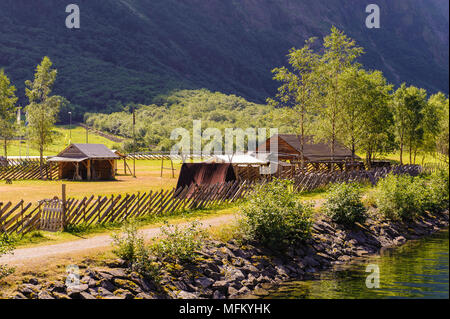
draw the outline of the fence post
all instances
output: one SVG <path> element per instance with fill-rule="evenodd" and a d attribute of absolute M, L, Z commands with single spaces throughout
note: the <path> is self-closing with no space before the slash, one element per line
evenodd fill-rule
<path fill-rule="evenodd" d="M 63 227 L 64 229 L 67 225 L 66 224 L 66 184 L 62 184 L 62 221 Z"/>

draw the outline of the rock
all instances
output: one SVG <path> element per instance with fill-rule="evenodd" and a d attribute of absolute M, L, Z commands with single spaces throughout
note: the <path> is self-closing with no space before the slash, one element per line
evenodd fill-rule
<path fill-rule="evenodd" d="M 343 262 L 347 262 L 351 260 L 351 257 L 347 255 L 343 255 L 339 257 L 338 256 L 338 260 Z"/>
<path fill-rule="evenodd" d="M 236 296 L 238 294 L 238 290 L 230 286 L 230 288 L 229 286 L 227 292 L 230 297 Z"/>
<path fill-rule="evenodd" d="M 227 281 L 215 281 L 217 282 L 213 283 L 212 288 L 221 292 L 221 293 L 225 293 L 227 291 L 229 284 Z"/>
<path fill-rule="evenodd" d="M 246 295 L 251 293 L 249 292 L 251 292 L 249 288 L 244 286 L 244 287 L 241 288 L 238 292 L 239 295 Z"/>
<path fill-rule="evenodd" d="M 180 291 L 177 295 L 177 298 L 180 299 L 197 299 L 197 296 L 195 294 L 184 291 Z"/>
<path fill-rule="evenodd" d="M 406 242 L 406 238 L 402 236 L 400 236 L 394 239 L 394 244 L 397 245 L 401 245 L 405 243 Z"/>
<path fill-rule="evenodd" d="M 106 279 L 110 280 L 113 278 L 127 278 L 128 276 L 124 269 L 110 269 L 106 270 L 103 270 L 99 272 L 102 277 Z"/>
<path fill-rule="evenodd" d="M 80 299 L 97 299 L 94 296 L 89 293 L 85 291 L 81 291 L 83 292 L 80 292 Z"/>
<path fill-rule="evenodd" d="M 116 287 L 130 291 L 131 291 L 136 294 L 143 292 L 141 288 L 134 282 L 130 280 L 124 279 L 114 278 L 113 282 Z"/>
<path fill-rule="evenodd" d="M 134 299 L 134 295 L 131 291 L 124 289 L 118 289 L 114 292 L 114 296 L 116 296 L 120 298 L 121 299 Z"/>
<path fill-rule="evenodd" d="M 89 289 L 89 286 L 86 284 L 82 284 L 75 286 L 71 286 L 67 288 L 67 293 L 70 298 L 75 299 L 79 299 L 80 297 L 80 293 Z"/>
<path fill-rule="evenodd" d="M 279 265 L 275 267 L 276 270 L 278 274 L 284 277 L 288 277 L 289 275 L 289 270 L 285 267 L 283 265 Z"/>
<path fill-rule="evenodd" d="M 103 297 L 105 297 L 113 295 L 114 294 L 110 291 L 102 287 L 98 287 L 100 288 L 97 288 L 96 293 L 97 291 L 98 296 Z"/>
<path fill-rule="evenodd" d="M 72 299 L 69 296 L 63 293 L 56 292 L 52 292 L 52 296 L 56 298 L 54 299 Z"/>
<path fill-rule="evenodd" d="M 212 286 L 214 282 L 212 279 L 206 277 L 202 277 L 195 280 L 195 283 L 200 286 L 204 289 L 208 288 Z"/>
<path fill-rule="evenodd" d="M 28 280 L 28 283 L 32 285 L 36 285 L 35 286 L 39 284 L 39 282 L 37 278 L 32 278 Z"/>
<path fill-rule="evenodd" d="M 219 290 L 215 290 L 217 291 L 214 291 L 212 298 L 215 299 L 225 299 L 225 297 Z"/>
<path fill-rule="evenodd" d="M 58 281 L 51 283 L 49 287 L 49 291 L 53 292 L 64 293 L 66 292 L 66 288 L 65 284 L 61 281 Z"/>
<path fill-rule="evenodd" d="M 303 261 L 308 265 L 312 267 L 316 267 L 319 266 L 319 262 L 318 262 L 313 258 L 311 256 L 307 256 L 305 257 L 304 257 Z"/>
<path fill-rule="evenodd" d="M 27 297 L 23 294 L 19 292 L 17 292 L 13 299 L 27 299 Z"/>
<path fill-rule="evenodd" d="M 102 279 L 100 282 L 100 287 L 105 289 L 109 291 L 114 291 L 116 288 L 110 281 L 106 279 Z"/>
<path fill-rule="evenodd" d="M 155 297 L 154 296 L 147 293 L 142 292 L 142 293 L 137 294 L 135 297 L 135 299 L 155 299 Z"/>
<path fill-rule="evenodd" d="M 55 299 L 54 297 L 50 295 L 48 291 L 44 290 L 43 290 L 41 291 L 40 291 L 38 295 L 38 299 Z"/>
<path fill-rule="evenodd" d="M 20 287 L 19 292 L 26 296 L 26 297 L 30 299 L 34 299 L 38 297 L 37 296 L 39 292 L 39 287 L 31 284 L 25 284 Z"/>

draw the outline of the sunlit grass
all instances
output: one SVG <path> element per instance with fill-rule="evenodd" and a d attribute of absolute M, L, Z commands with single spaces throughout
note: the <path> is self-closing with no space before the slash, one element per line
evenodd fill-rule
<path fill-rule="evenodd" d="M 52 144 L 48 146 L 44 153 L 45 156 L 53 156 L 59 153 L 66 147 L 72 143 L 86 143 L 86 130 L 79 126 L 72 125 L 72 130 L 69 129 L 69 124 L 64 126 L 57 126 L 54 130 L 54 140 Z M 27 141 L 10 141 L 8 148 L 8 156 L 39 156 L 39 151 L 31 145 L 27 145 Z M 89 132 L 88 137 L 88 143 L 95 144 L 103 144 L 110 148 L 115 148 L 119 144 L 96 134 Z M 1 146 L 0 155 L 4 155 L 4 150 Z M 72 138 L 69 138 L 71 134 Z"/>

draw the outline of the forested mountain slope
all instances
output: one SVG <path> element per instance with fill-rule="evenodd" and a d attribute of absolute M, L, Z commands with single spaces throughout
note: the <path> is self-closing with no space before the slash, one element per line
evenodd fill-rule
<path fill-rule="evenodd" d="M 448 93 L 448 0 L 377 0 L 381 9 L 381 29 L 367 29 L 365 7 L 374 1 L 358 0 L 239 0 L 77 0 L 81 10 L 81 30 L 70 30 L 65 27 L 65 7 L 71 2 L 58 0 L 0 0 L 0 65 L 19 89 L 20 101 L 24 105 L 24 80 L 32 78 L 34 69 L 44 55 L 49 55 L 59 72 L 55 92 L 66 97 L 76 106 L 76 116 L 81 117 L 84 111 L 111 112 L 130 102 L 150 104 L 158 94 L 165 94 L 174 89 L 196 89 L 201 88 L 235 94 L 255 102 L 262 102 L 274 93 L 278 84 L 272 80 L 271 68 L 286 64 L 286 54 L 291 47 L 301 47 L 305 39 L 312 36 L 321 37 L 329 33 L 332 24 L 341 29 L 367 50 L 361 61 L 368 68 L 381 69 L 392 83 L 398 84 L 404 81 L 428 89 L 430 93 L 440 90 Z"/>

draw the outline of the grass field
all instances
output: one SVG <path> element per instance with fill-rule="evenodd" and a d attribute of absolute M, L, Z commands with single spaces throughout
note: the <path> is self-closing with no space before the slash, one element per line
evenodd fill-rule
<path fill-rule="evenodd" d="M 52 156 L 56 155 L 71 143 L 86 143 L 86 131 L 83 127 L 73 125 L 70 131 L 68 125 L 66 126 L 57 126 L 54 131 L 54 141 L 47 149 L 44 153 L 45 156 Z M 22 141 L 21 145 L 19 141 L 13 141 L 9 143 L 8 152 L 8 156 L 27 156 L 27 141 Z M 88 142 L 94 144 L 103 144 L 110 148 L 117 146 L 117 143 L 98 135 L 89 132 L 88 138 Z M 29 144 L 28 151 L 28 156 L 39 156 L 39 151 Z M 0 155 L 4 155 L 3 145 L 0 150 Z M 70 140 L 70 133 L 72 137 Z"/>
<path fill-rule="evenodd" d="M 14 203 L 23 199 L 27 202 L 35 202 L 39 200 L 52 198 L 55 196 L 61 197 L 61 184 L 67 184 L 67 196 L 74 198 L 83 198 L 84 196 L 99 195 L 117 195 L 130 194 L 140 192 L 147 192 L 151 190 L 171 189 L 176 186 L 179 170 L 181 166 L 181 162 L 174 162 L 176 171 L 173 179 L 170 170 L 164 170 L 162 179 L 160 175 L 161 160 L 136 160 L 136 178 L 129 176 L 118 175 L 116 181 L 86 182 L 64 181 L 14 181 L 12 185 L 8 185 L 4 183 L 0 183 L 0 202 L 6 202 L 11 201 Z M 119 174 L 123 172 L 123 162 L 118 162 Z M 127 161 L 131 169 L 133 169 L 133 161 Z M 164 166 L 167 167 L 171 162 L 164 161 Z"/>

